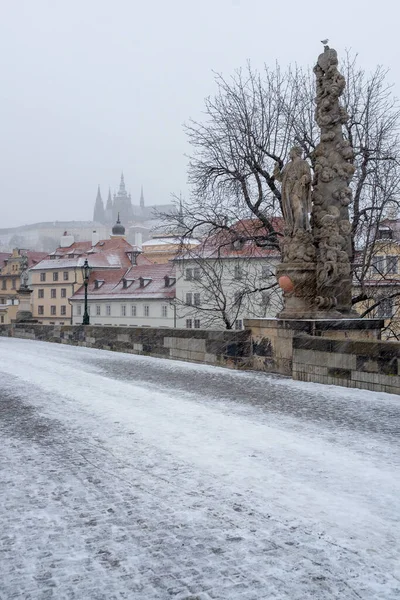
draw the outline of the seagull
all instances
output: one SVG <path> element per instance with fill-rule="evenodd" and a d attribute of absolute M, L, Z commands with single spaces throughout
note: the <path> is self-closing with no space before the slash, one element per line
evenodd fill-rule
<path fill-rule="evenodd" d="M 329 41 L 329 39 L 323 39 L 325 40 L 321 40 L 321 43 L 325 45 L 327 45 Z"/>

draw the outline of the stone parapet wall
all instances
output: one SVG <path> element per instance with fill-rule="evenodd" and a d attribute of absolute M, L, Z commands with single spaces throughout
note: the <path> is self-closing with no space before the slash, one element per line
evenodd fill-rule
<path fill-rule="evenodd" d="M 377 340 L 380 322 L 371 320 L 359 325 L 359 339 L 355 339 L 357 328 L 354 320 L 348 330 L 327 322 L 316 324 L 309 321 L 291 321 L 268 319 L 255 319 L 246 322 L 248 329 L 241 331 L 220 331 L 179 329 L 84 326 L 58 326 L 29 323 L 17 323 L 9 325 L 0 325 L 0 336 L 6 336 L 89 347 L 228 367 L 280 373 L 302 381 L 336 385 L 400 394 L 400 343 Z"/>
<path fill-rule="evenodd" d="M 374 391 L 400 394 L 400 343 L 369 340 L 343 340 L 313 337 L 306 335 L 293 338 L 293 364 L 292 377 L 297 380 L 356 388 L 366 389 Z"/>
<path fill-rule="evenodd" d="M 22 324 L 0 325 L 0 336 L 6 336 L 89 347 L 166 358 L 183 360 L 237 368 L 251 368 L 251 331 L 220 331 L 181 329 L 110 327 L 71 325 L 64 326 L 21 323 Z"/>

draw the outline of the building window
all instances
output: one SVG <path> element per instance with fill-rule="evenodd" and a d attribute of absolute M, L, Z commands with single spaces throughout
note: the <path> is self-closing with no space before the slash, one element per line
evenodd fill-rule
<path fill-rule="evenodd" d="M 81 316 L 82 312 L 82 305 L 80 304 L 78 304 L 76 308 L 77 308 L 76 314 L 79 316 Z"/>
<path fill-rule="evenodd" d="M 201 271 L 199 267 L 195 267 L 193 270 L 193 279 L 196 280 L 200 280 L 201 278 Z"/>
<path fill-rule="evenodd" d="M 136 305 L 131 305 L 131 315 L 132 317 L 136 317 L 137 313 L 137 309 Z"/>
<path fill-rule="evenodd" d="M 392 318 L 393 314 L 393 299 L 391 298 L 383 298 L 377 308 L 377 316 L 378 318 L 387 319 Z"/>
<path fill-rule="evenodd" d="M 194 293 L 193 296 L 193 305 L 196 306 L 200 306 L 200 293 Z"/>
<path fill-rule="evenodd" d="M 271 269 L 270 266 L 264 265 L 262 267 L 262 272 L 261 274 L 262 278 L 268 278 L 272 276 L 273 274 Z"/>
<path fill-rule="evenodd" d="M 238 318 L 235 322 L 235 329 L 238 330 L 242 330 L 243 328 L 243 320 L 239 319 Z"/>
<path fill-rule="evenodd" d="M 396 256 L 388 256 L 387 259 L 387 273 L 392 274 L 397 274 L 398 270 L 398 257 Z"/>
<path fill-rule="evenodd" d="M 45 272 L 41 272 L 40 275 L 40 280 L 41 282 L 45 282 L 46 280 L 46 274 Z"/>
<path fill-rule="evenodd" d="M 266 308 L 269 307 L 269 306 L 271 302 L 271 296 L 270 292 L 266 291 L 265 291 L 261 293 L 261 302 L 262 306 Z"/>
<path fill-rule="evenodd" d="M 101 314 L 101 305 L 96 305 L 96 316 L 100 316 Z"/>
<path fill-rule="evenodd" d="M 121 305 L 121 316 L 126 316 L 126 305 Z"/>
<path fill-rule="evenodd" d="M 61 308 L 61 315 L 64 316 L 65 316 L 67 312 L 66 309 L 66 305 L 62 305 Z"/>
<path fill-rule="evenodd" d="M 111 305 L 106 305 L 106 316 L 110 316 L 111 314 Z"/>
<path fill-rule="evenodd" d="M 12 278 L 12 289 L 16 289 L 16 279 L 14 278 Z"/>
<path fill-rule="evenodd" d="M 4 321 L 4 316 L 2 315 L 0 319 L 0 321 L 3 325 Z"/>
<path fill-rule="evenodd" d="M 43 305 L 39 305 L 38 308 L 38 314 L 40 315 L 44 315 L 44 307 Z"/>
<path fill-rule="evenodd" d="M 186 293 L 186 305 L 187 305 L 191 306 L 193 302 L 192 299 L 192 293 Z"/>
<path fill-rule="evenodd" d="M 149 305 L 145 305 L 144 308 L 144 316 L 147 317 L 149 316 Z"/>
<path fill-rule="evenodd" d="M 67 294 L 65 293 L 67 292 L 66 288 L 62 288 L 61 291 L 61 296 L 62 298 L 66 298 Z"/>
<path fill-rule="evenodd" d="M 51 298 L 56 298 L 56 290 L 57 289 L 53 288 L 51 290 Z"/>
<path fill-rule="evenodd" d="M 194 319 L 194 328 L 199 329 L 200 329 L 200 319 Z"/>
<path fill-rule="evenodd" d="M 44 289 L 38 289 L 38 298 L 44 298 Z"/>
<path fill-rule="evenodd" d="M 234 294 L 234 305 L 239 306 L 241 305 L 243 298 L 243 291 L 236 291 Z"/>
<path fill-rule="evenodd" d="M 192 280 L 193 278 L 193 269 L 191 268 L 187 268 L 185 272 L 185 279 L 188 280 Z"/>
<path fill-rule="evenodd" d="M 5 290 L 7 289 L 7 280 L 5 279 L 3 279 L 2 284 L 2 289 Z"/>
<path fill-rule="evenodd" d="M 167 317 L 168 315 L 168 309 L 167 305 L 162 305 L 162 317 Z"/>
<path fill-rule="evenodd" d="M 191 329 L 192 327 L 192 319 L 186 319 L 186 328 Z"/>
<path fill-rule="evenodd" d="M 63 279 L 64 281 L 68 281 L 69 279 L 69 272 L 63 272 Z"/>
<path fill-rule="evenodd" d="M 53 272 L 53 281 L 58 281 L 58 272 Z"/>
<path fill-rule="evenodd" d="M 241 280 L 243 277 L 243 271 L 241 267 L 242 266 L 236 265 L 234 268 L 234 279 L 239 280 Z"/>
<path fill-rule="evenodd" d="M 382 275 L 384 273 L 385 269 L 385 257 L 383 256 L 374 256 L 371 261 L 372 265 L 376 272 Z"/>
<path fill-rule="evenodd" d="M 57 306 L 53 305 L 51 307 L 51 315 L 54 316 L 56 315 L 56 307 Z"/>

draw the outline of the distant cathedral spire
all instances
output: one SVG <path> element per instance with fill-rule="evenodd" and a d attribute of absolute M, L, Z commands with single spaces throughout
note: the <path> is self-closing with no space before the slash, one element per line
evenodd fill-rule
<path fill-rule="evenodd" d="M 126 188 L 125 186 L 124 175 L 122 171 L 121 176 L 120 185 L 118 195 L 121 196 L 125 196 L 126 194 Z"/>
<path fill-rule="evenodd" d="M 143 209 L 144 209 L 144 201 L 143 184 L 141 187 L 140 204 L 140 208 Z"/>
<path fill-rule="evenodd" d="M 108 210 L 112 210 L 112 198 L 111 191 L 110 187 L 109 187 L 107 203 L 106 208 Z"/>
<path fill-rule="evenodd" d="M 98 189 L 94 208 L 93 216 L 93 220 L 94 222 L 103 223 L 105 222 L 105 213 L 103 201 L 101 195 L 100 189 L 100 185 L 98 185 Z"/>

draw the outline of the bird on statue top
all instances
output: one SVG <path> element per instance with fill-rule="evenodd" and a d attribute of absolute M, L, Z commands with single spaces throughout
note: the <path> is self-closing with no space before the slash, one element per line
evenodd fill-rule
<path fill-rule="evenodd" d="M 327 45 L 329 41 L 328 37 L 327 39 L 321 40 L 321 43 L 325 45 Z"/>

